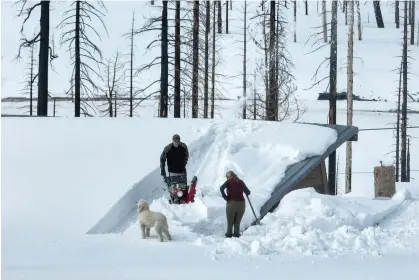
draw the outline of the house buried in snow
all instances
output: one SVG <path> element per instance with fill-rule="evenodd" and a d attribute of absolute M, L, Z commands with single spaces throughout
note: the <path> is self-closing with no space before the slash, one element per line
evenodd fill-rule
<path fill-rule="evenodd" d="M 326 194 L 331 194 L 328 185 L 325 162 L 326 158 L 340 147 L 344 143 L 348 141 L 357 141 L 358 127 L 339 125 L 333 125 L 310 123 L 306 124 L 323 126 L 331 128 L 337 131 L 337 140 L 321 155 L 307 158 L 288 167 L 282 179 L 271 194 L 271 196 L 260 209 L 260 219 L 277 207 L 284 196 L 294 190 L 307 187 L 314 187 L 319 193 Z M 165 196 L 165 185 L 163 181 L 156 186 L 156 182 L 161 182 L 160 168 L 157 168 L 147 175 L 139 182 L 126 192 L 92 228 L 87 231 L 87 234 L 98 234 L 121 233 L 128 229 L 137 220 L 136 205 L 138 199 L 152 200 L 156 198 Z M 155 186 L 153 189 L 148 186 Z"/>
<path fill-rule="evenodd" d="M 332 194 L 329 188 L 328 183 L 325 160 L 344 143 L 348 141 L 358 141 L 358 128 L 354 126 L 336 125 L 309 123 L 309 124 L 329 127 L 337 131 L 337 139 L 321 156 L 314 156 L 289 166 L 285 172 L 283 179 L 280 182 L 275 188 L 270 197 L 260 209 L 260 220 L 267 214 L 275 210 L 284 196 L 294 190 L 309 187 L 314 187 L 317 192 L 324 194 Z"/>

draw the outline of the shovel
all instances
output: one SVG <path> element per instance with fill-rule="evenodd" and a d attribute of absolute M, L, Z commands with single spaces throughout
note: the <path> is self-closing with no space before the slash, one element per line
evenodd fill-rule
<path fill-rule="evenodd" d="M 247 194 L 246 193 L 246 197 L 248 201 L 250 206 L 251 206 L 251 208 L 256 220 L 255 223 L 256 225 L 260 225 L 261 223 L 260 224 L 260 219 L 258 218 L 257 217 L 255 213 L 254 209 L 250 200 Z"/>

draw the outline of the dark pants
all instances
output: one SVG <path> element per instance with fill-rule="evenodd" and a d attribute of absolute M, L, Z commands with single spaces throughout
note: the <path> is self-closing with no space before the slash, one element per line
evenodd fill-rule
<path fill-rule="evenodd" d="M 245 201 L 231 201 L 227 202 L 226 210 L 227 222 L 227 235 L 232 235 L 233 233 L 233 225 L 234 227 L 234 235 L 239 235 L 240 231 L 240 224 L 242 219 L 245 212 Z"/>

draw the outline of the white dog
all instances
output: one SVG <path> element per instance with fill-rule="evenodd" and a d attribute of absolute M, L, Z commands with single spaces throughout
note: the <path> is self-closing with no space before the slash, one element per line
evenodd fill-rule
<path fill-rule="evenodd" d="M 163 242 L 163 233 L 165 234 L 168 240 L 171 240 L 171 236 L 169 232 L 169 229 L 166 216 L 160 212 L 156 212 L 150 211 L 148 202 L 141 200 L 137 204 L 137 209 L 140 227 L 142 232 L 142 238 L 150 237 L 150 228 L 155 227 L 155 229 L 160 238 L 160 241 Z"/>

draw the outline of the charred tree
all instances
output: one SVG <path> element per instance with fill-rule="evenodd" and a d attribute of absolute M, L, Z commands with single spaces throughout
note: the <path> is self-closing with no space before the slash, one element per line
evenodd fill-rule
<path fill-rule="evenodd" d="M 348 34 L 348 40 L 347 63 L 348 63 L 347 70 L 347 125 L 352 127 L 353 123 L 353 80 L 354 76 L 353 67 L 353 55 L 354 33 L 354 1 L 348 1 L 347 3 L 348 23 L 349 27 Z M 351 192 L 352 188 L 352 142 L 347 140 L 346 145 L 346 154 L 345 189 L 345 193 Z"/>
<path fill-rule="evenodd" d="M 72 88 L 68 91 L 73 90 L 75 95 L 74 103 L 74 116 L 79 118 L 82 110 L 85 115 L 89 115 L 87 106 L 94 110 L 93 106 L 85 102 L 82 105 L 81 100 L 82 92 L 87 95 L 87 99 L 93 99 L 99 89 L 95 81 L 101 77 L 99 70 L 95 70 L 88 62 L 98 65 L 103 65 L 102 61 L 103 57 L 100 48 L 93 41 L 89 31 L 98 36 L 99 40 L 102 40 L 99 34 L 93 27 L 92 22 L 95 17 L 101 23 L 106 32 L 106 27 L 103 20 L 104 14 L 100 9 L 106 10 L 104 3 L 100 1 L 97 2 L 99 8 L 95 7 L 90 1 L 75 1 L 70 4 L 73 7 L 63 13 L 63 20 L 58 26 L 64 30 L 61 36 L 61 44 L 68 44 L 71 58 L 74 66 L 72 75 L 70 81 Z M 65 29 L 69 27 L 70 25 L 70 29 Z"/>
<path fill-rule="evenodd" d="M 360 5 L 359 0 L 356 1 L 357 11 L 357 16 L 358 22 L 357 20 L 358 32 L 358 38 L 360 42 L 362 39 L 362 31 L 361 18 Z"/>
<path fill-rule="evenodd" d="M 54 54 L 49 42 L 50 20 L 50 1 L 45 1 L 33 2 L 29 4 L 29 0 L 21 0 L 15 3 L 21 6 L 18 13 L 18 17 L 25 16 L 20 33 L 23 35 L 25 24 L 35 10 L 40 6 L 40 31 L 31 38 L 22 37 L 17 58 L 20 58 L 21 50 L 23 48 L 28 48 L 35 44 L 39 43 L 38 75 L 38 88 L 37 111 L 38 116 L 48 116 L 48 84 L 49 62 L 58 57 L 58 56 Z M 27 5 L 31 5 L 28 8 Z"/>
<path fill-rule="evenodd" d="M 129 109 L 129 116 L 132 117 L 133 117 L 133 100 L 134 96 L 133 89 L 133 67 L 134 47 L 134 27 L 135 15 L 133 12 L 132 24 L 131 29 L 130 40 L 131 38 L 130 53 L 130 99 L 129 104 L 130 102 Z"/>
<path fill-rule="evenodd" d="M 413 45 L 414 45 L 415 35 L 415 0 L 411 0 L 411 6 L 412 4 L 411 13 L 411 27 L 410 40 L 410 44 Z"/>
<path fill-rule="evenodd" d="M 104 86 L 100 88 L 106 98 L 106 102 L 103 107 L 106 109 L 101 110 L 102 115 L 112 117 L 116 117 L 117 113 L 118 98 L 121 99 L 122 95 L 118 96 L 117 93 L 120 92 L 125 83 L 125 75 L 124 75 L 126 63 L 122 59 L 121 53 L 117 52 L 112 58 L 106 60 L 104 68 L 104 75 L 103 82 Z"/>
<path fill-rule="evenodd" d="M 194 14 L 193 31 L 193 71 L 192 76 L 193 74 L 192 81 L 192 118 L 198 118 L 198 99 L 199 95 L 198 90 L 198 70 L 199 64 L 198 66 L 199 60 L 199 1 L 194 1 L 193 14 Z"/>
<path fill-rule="evenodd" d="M 276 19 L 275 13 L 276 11 L 275 1 L 270 1 L 270 25 L 269 30 L 270 28 L 269 45 L 269 94 L 267 98 L 266 111 L 266 119 L 272 121 L 278 120 L 276 118 L 277 106 L 279 105 L 275 102 L 277 94 L 277 81 L 275 68 L 276 52 L 275 43 L 276 45 L 276 36 L 275 32 L 276 26 L 275 27 Z"/>
<path fill-rule="evenodd" d="M 331 31 L 330 54 L 330 64 L 329 85 L 330 93 L 329 106 L 329 124 L 336 124 L 336 107 L 337 85 L 337 9 L 337 0 L 332 0 L 332 8 Z M 331 195 L 336 195 L 336 153 L 335 151 L 329 156 L 328 165 L 329 163 L 328 170 L 329 174 L 328 178 L 329 190 Z"/>
<path fill-rule="evenodd" d="M 210 1 L 207 0 L 205 4 L 206 4 L 206 10 L 205 14 L 206 20 L 205 24 L 206 28 L 205 33 L 205 66 L 204 73 L 205 71 L 204 84 L 204 118 L 208 118 L 208 99 L 209 95 L 208 90 L 209 90 L 208 86 L 209 80 L 209 43 L 210 23 Z"/>
<path fill-rule="evenodd" d="M 180 14 L 180 1 L 176 1 L 175 14 L 175 68 L 174 66 L 175 71 L 174 84 L 174 118 L 180 118 L 181 106 L 180 107 L 181 99 L 181 94 L 180 96 L 181 88 L 181 82 L 180 77 L 181 69 L 181 38 L 180 29 L 181 25 Z"/>
<path fill-rule="evenodd" d="M 247 35 L 247 1 L 245 0 L 244 3 L 244 13 L 243 40 L 243 105 L 242 118 L 246 120 L 247 110 L 247 66 Z"/>
<path fill-rule="evenodd" d="M 24 79 L 22 82 L 24 85 L 21 94 L 28 98 L 29 100 L 29 105 L 25 105 L 21 107 L 18 108 L 20 109 L 25 109 L 25 114 L 27 113 L 31 116 L 35 115 L 34 114 L 33 109 L 33 99 L 35 84 L 36 78 L 37 80 L 38 75 L 35 68 L 37 63 L 35 58 L 34 55 L 36 45 L 32 44 L 30 47 L 30 54 L 29 59 L 25 64 L 26 66 L 24 70 Z"/>
<path fill-rule="evenodd" d="M 397 0 L 395 2 L 395 18 L 396 28 L 400 28 L 400 11 L 399 4 L 400 2 L 401 1 Z"/>
<path fill-rule="evenodd" d="M 385 28 L 384 23 L 380 6 L 380 1 L 373 1 L 373 5 L 374 11 L 375 16 L 378 29 L 379 28 Z"/>
<path fill-rule="evenodd" d="M 403 39 L 403 47 L 402 62 L 403 80 L 402 84 L 403 84 L 402 106 L 401 117 L 401 154 L 400 158 L 401 162 L 401 182 L 407 182 L 407 169 L 406 165 L 407 139 L 407 99 L 408 95 L 407 82 L 407 76 L 408 72 L 407 68 L 408 64 L 407 62 L 408 50 L 407 52 L 408 46 L 408 3 L 406 0 L 404 3 L 404 21 L 403 32 L 404 30 Z"/>
<path fill-rule="evenodd" d="M 225 7 L 226 15 L 226 34 L 230 33 L 229 32 L 229 14 L 228 9 L 229 11 L 228 6 L 228 2 L 230 1 L 226 0 L 226 9 Z"/>
<path fill-rule="evenodd" d="M 308 0 L 304 0 L 305 8 L 305 15 L 308 15 Z"/>
<path fill-rule="evenodd" d="M 212 43 L 212 74 L 211 81 L 212 85 L 211 92 L 211 119 L 215 118 L 214 117 L 215 105 L 215 67 L 216 63 L 215 59 L 216 47 L 216 39 L 215 41 L 216 35 L 216 23 L 215 25 L 216 20 L 215 16 L 216 12 L 216 3 L 214 0 L 213 4 L 214 6 L 213 19 L 213 25 L 212 32 L 213 30 Z"/>
<path fill-rule="evenodd" d="M 327 31 L 328 30 L 327 23 L 327 13 L 326 4 L 326 0 L 322 0 L 322 9 L 323 29 L 323 39 L 324 43 L 326 43 L 328 42 L 328 38 Z"/>
<path fill-rule="evenodd" d="M 168 56 L 168 30 L 167 1 L 163 1 L 162 16 L 161 42 L 161 65 L 160 88 L 160 108 L 159 117 L 167 117 L 168 115 Z"/>
<path fill-rule="evenodd" d="M 397 108 L 397 112 L 396 133 L 396 182 L 399 182 L 400 174 L 400 112 L 401 102 L 402 80 L 402 76 L 403 60 L 400 65 L 399 78 L 398 95 Z"/>
<path fill-rule="evenodd" d="M 218 5 L 218 33 L 222 34 L 222 3 L 221 1 L 217 1 Z"/>

